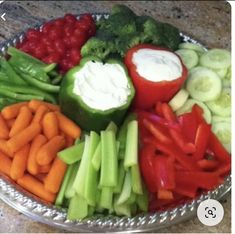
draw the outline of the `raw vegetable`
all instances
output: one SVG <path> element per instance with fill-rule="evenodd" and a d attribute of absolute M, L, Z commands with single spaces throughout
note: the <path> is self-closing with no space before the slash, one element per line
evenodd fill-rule
<path fill-rule="evenodd" d="M 119 56 L 124 57 L 127 50 L 132 47 L 142 43 L 150 43 L 154 45 L 164 46 L 173 50 L 177 49 L 180 42 L 180 37 L 178 29 L 170 24 L 164 23 L 157 21 L 150 17 L 145 15 L 141 16 L 137 16 L 131 9 L 124 5 L 115 5 L 108 19 L 101 18 L 97 23 L 97 31 L 96 36 L 89 39 L 82 48 L 81 51 L 82 56 L 96 56 L 102 59 L 106 59 L 110 57 L 114 54 L 116 54 Z"/>
<path fill-rule="evenodd" d="M 177 53 L 181 58 L 184 64 L 187 68 L 188 69 L 190 69 L 194 67 L 198 64 L 199 59 L 197 54 L 194 50 L 184 49 L 180 49 L 174 52 Z"/>
<path fill-rule="evenodd" d="M 0 148 L 2 153 L 0 153 L 0 171 L 10 177 L 23 188 L 27 190 L 45 201 L 50 203 L 54 202 L 56 195 L 60 188 L 67 168 L 67 165 L 57 157 L 57 152 L 66 147 L 65 140 L 66 139 L 73 143 L 76 139 L 66 134 L 73 132 L 72 136 L 76 136 L 76 138 L 80 136 L 80 128 L 74 124 L 71 120 L 69 120 L 58 111 L 58 106 L 48 103 L 36 100 L 31 100 L 33 101 L 15 104 L 5 107 L 0 114 L 0 126 L 2 129 L 2 135 L 0 135 Z M 49 124 L 44 124 L 42 120 L 51 112 L 59 123 L 57 116 L 58 114 L 68 126 L 61 128 L 58 123 L 58 135 L 48 139 L 48 132 L 54 128 L 51 126 L 52 122 Z M 57 114 L 54 114 L 56 109 Z M 47 132 L 47 135 L 42 135 Z"/>
<path fill-rule="evenodd" d="M 176 111 L 184 105 L 188 98 L 189 94 L 185 89 L 180 89 L 169 102 L 168 104 L 169 104 L 173 111 Z"/>
<path fill-rule="evenodd" d="M 182 68 L 182 75 L 176 79 L 169 81 L 164 80 L 157 82 L 150 81 L 138 74 L 137 68 L 133 62 L 133 57 L 136 52 L 142 49 L 147 49 L 159 51 L 166 51 L 166 49 L 157 47 L 147 44 L 142 44 L 131 48 L 127 52 L 125 59 L 125 63 L 127 67 L 135 88 L 136 89 L 136 93 L 134 101 L 134 106 L 143 109 L 147 109 L 153 107 L 157 101 L 169 101 L 178 91 L 183 84 L 187 76 L 187 70 L 183 64 L 181 64 Z"/>
<path fill-rule="evenodd" d="M 185 43 L 180 43 L 179 45 L 179 49 L 185 49 L 192 50 L 196 52 L 200 55 L 206 52 L 205 51 L 205 50 L 201 45 L 188 42 L 183 42 Z"/>
<path fill-rule="evenodd" d="M 74 93 L 74 88 L 77 75 L 76 75 L 88 62 L 95 61 L 100 64 L 100 61 L 94 58 L 85 58 L 81 60 L 80 65 L 70 70 L 66 75 L 63 80 L 60 91 L 59 95 L 60 105 L 63 113 L 79 124 L 83 129 L 88 130 L 94 130 L 99 131 L 103 129 L 107 126 L 110 121 L 114 121 L 116 124 L 120 124 L 127 110 L 130 105 L 134 95 L 134 89 L 130 79 L 127 74 L 127 72 L 123 64 L 116 60 L 112 60 L 105 62 L 108 64 L 113 64 L 118 65 L 120 69 L 123 69 L 123 71 L 126 75 L 128 86 L 128 94 L 126 102 L 122 105 L 118 107 L 114 108 L 110 107 L 109 109 L 104 110 L 96 109 L 91 107 L 83 101 L 81 96 Z M 99 99 L 102 100 L 102 93 L 100 90 L 96 90 Z M 92 78 L 96 79 L 95 74 Z M 103 69 L 102 72 L 106 72 Z"/>

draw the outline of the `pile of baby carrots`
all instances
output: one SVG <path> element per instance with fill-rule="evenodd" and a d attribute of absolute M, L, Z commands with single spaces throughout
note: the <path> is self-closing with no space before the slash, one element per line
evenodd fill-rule
<path fill-rule="evenodd" d="M 40 198 L 48 202 L 54 202 L 67 168 L 66 164 L 56 156 L 59 151 L 72 145 L 75 139 L 80 137 L 81 130 L 76 124 L 61 113 L 59 106 L 41 101 L 37 100 L 32 100 L 29 102 L 23 102 L 11 105 L 3 108 L 0 114 L 0 171 L 11 178 L 22 187 Z"/>

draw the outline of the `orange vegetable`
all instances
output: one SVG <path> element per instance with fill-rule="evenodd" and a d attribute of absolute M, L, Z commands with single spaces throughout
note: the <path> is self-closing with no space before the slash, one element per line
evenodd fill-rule
<path fill-rule="evenodd" d="M 56 194 L 51 193 L 44 188 L 44 184 L 32 176 L 28 174 L 25 174 L 25 175 L 17 180 L 17 183 L 22 187 L 40 198 L 48 202 L 54 202 L 56 197 Z"/>
<path fill-rule="evenodd" d="M 49 172 L 51 168 L 51 164 L 46 164 L 48 165 L 39 166 L 38 172 L 39 174 L 44 173 L 44 174 Z"/>
<path fill-rule="evenodd" d="M 45 165 L 50 164 L 55 157 L 56 157 L 57 153 L 58 152 L 65 147 L 65 141 L 64 137 L 60 136 L 56 136 L 51 139 L 45 144 L 40 148 L 36 156 L 37 163 L 40 165 Z"/>
<path fill-rule="evenodd" d="M 10 130 L 14 124 L 15 120 L 15 118 L 13 119 L 6 120 L 7 125 Z"/>
<path fill-rule="evenodd" d="M 34 176 L 35 178 L 44 183 L 45 177 L 46 179 L 47 174 L 41 173 L 42 174 L 38 174 Z"/>
<path fill-rule="evenodd" d="M 7 141 L 7 145 L 11 153 L 15 153 L 17 151 L 25 145 L 29 143 L 35 136 L 39 134 L 41 130 L 41 126 L 37 123 L 32 123 L 26 128 L 17 134 Z"/>
<path fill-rule="evenodd" d="M 44 181 L 45 189 L 50 192 L 55 193 L 57 193 L 59 190 L 65 174 L 67 167 L 66 163 L 65 163 L 61 160 L 58 158 L 56 158 L 53 163 L 50 171 Z"/>
<path fill-rule="evenodd" d="M 45 144 L 47 141 L 46 137 L 44 135 L 38 134 L 33 140 L 30 149 L 27 165 L 27 169 L 30 174 L 35 175 L 39 173 L 39 165 L 37 164 L 36 157 L 37 153 L 41 146 Z"/>
<path fill-rule="evenodd" d="M 65 135 L 66 145 L 66 147 L 69 147 L 73 145 L 74 143 L 74 138 L 70 137 L 72 136 Z"/>
<path fill-rule="evenodd" d="M 10 177 L 14 180 L 16 180 L 20 178 L 24 175 L 27 165 L 27 161 L 29 153 L 30 147 L 30 146 L 31 145 L 27 144 L 18 151 L 15 154 L 12 163 L 10 173 Z"/>
<path fill-rule="evenodd" d="M 1 114 L 2 112 L 2 115 L 6 120 L 15 118 L 18 114 L 20 110 L 21 107 L 27 105 L 27 102 L 20 102 L 22 103 L 18 103 L 8 106 L 7 106 L 3 108 Z"/>
<path fill-rule="evenodd" d="M 0 139 L 5 139 L 5 140 L 9 138 L 9 129 L 7 123 L 3 117 L 1 113 L 0 114 Z"/>
<path fill-rule="evenodd" d="M 75 139 L 75 138 L 79 138 L 81 133 L 81 130 L 79 126 L 78 126 L 71 120 L 59 112 L 55 112 L 58 119 L 59 124 L 59 128 L 67 135 Z"/>
<path fill-rule="evenodd" d="M 53 104 L 38 100 L 31 100 L 28 105 L 30 109 L 32 109 L 35 113 L 39 107 L 39 106 L 44 105 L 48 107 L 51 111 L 60 111 L 60 107 L 57 105 Z"/>
<path fill-rule="evenodd" d="M 172 191 L 164 189 L 159 189 L 158 192 L 158 199 L 162 199 L 167 200 L 175 198 L 173 196 L 173 195 Z"/>
<path fill-rule="evenodd" d="M 20 109 L 19 113 L 10 131 L 9 136 L 12 137 L 18 133 L 22 130 L 26 128 L 30 123 L 33 117 L 33 116 L 30 110 L 27 106 L 22 106 Z"/>
<path fill-rule="evenodd" d="M 45 114 L 42 121 L 42 126 L 44 135 L 49 139 L 50 139 L 58 135 L 59 135 L 59 131 L 58 122 L 57 118 L 54 112 L 49 112 Z"/>
<path fill-rule="evenodd" d="M 10 172 L 12 163 L 11 159 L 8 158 L 10 157 L 8 157 L 0 151 L 0 172 L 1 172 L 7 175 L 8 176 L 10 176 Z"/>
<path fill-rule="evenodd" d="M 32 123 L 40 123 L 41 125 L 41 122 L 44 116 L 49 110 L 47 106 L 43 105 L 41 105 L 36 111 L 32 121 Z"/>
<path fill-rule="evenodd" d="M 14 155 L 15 154 L 11 153 L 8 147 L 7 142 L 6 140 L 1 140 L 0 138 L 0 151 L 6 155 L 12 158 Z"/>

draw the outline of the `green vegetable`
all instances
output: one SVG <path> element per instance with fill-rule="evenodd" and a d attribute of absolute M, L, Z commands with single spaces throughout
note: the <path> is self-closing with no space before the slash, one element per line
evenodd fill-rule
<path fill-rule="evenodd" d="M 117 194 L 121 193 L 124 180 L 125 176 L 125 172 L 123 160 L 121 160 L 119 161 L 118 170 L 118 183 L 116 187 L 115 185 L 113 192 Z"/>
<path fill-rule="evenodd" d="M 86 130 L 90 130 L 99 131 L 105 128 L 110 121 L 114 122 L 118 125 L 120 124 L 128 108 L 129 107 L 134 96 L 134 89 L 131 80 L 128 75 L 127 71 L 123 64 L 116 60 L 108 61 L 106 63 L 115 64 L 119 64 L 123 69 L 126 75 L 127 80 L 129 85 L 130 94 L 127 99 L 127 102 L 123 105 L 119 107 L 115 108 L 111 108 L 106 110 L 100 110 L 89 107 L 86 103 L 83 102 L 82 98 L 78 95 L 74 94 L 73 89 L 77 74 L 83 67 L 88 61 L 101 62 L 96 58 L 87 57 L 89 58 L 83 58 L 80 62 L 79 66 L 72 68 L 66 75 L 63 79 L 59 95 L 59 100 L 62 112 L 77 123 L 82 129 Z M 96 78 L 94 75 L 94 79 Z"/>
<path fill-rule="evenodd" d="M 99 207 L 106 209 L 112 209 L 113 199 L 113 191 L 112 187 L 102 187 L 101 193 L 100 196 Z"/>
<path fill-rule="evenodd" d="M 139 171 L 139 166 L 137 165 L 133 165 L 131 168 L 132 185 L 132 189 L 134 193 L 139 194 L 143 194 L 142 184 L 140 170 Z"/>
<path fill-rule="evenodd" d="M 67 164 L 72 164 L 80 160 L 82 156 L 84 150 L 84 146 L 85 144 L 86 143 L 82 142 L 78 144 L 76 144 L 74 145 L 61 151 L 57 154 L 59 158 L 65 162 Z"/>
<path fill-rule="evenodd" d="M 72 170 L 71 168 L 72 171 L 70 175 L 69 181 L 66 187 L 65 196 L 65 198 L 69 199 L 73 197 L 75 194 L 75 189 L 73 188 L 73 184 L 75 180 L 79 166 L 79 163 L 75 163 L 70 165 L 69 166 L 69 167 L 72 166 Z"/>

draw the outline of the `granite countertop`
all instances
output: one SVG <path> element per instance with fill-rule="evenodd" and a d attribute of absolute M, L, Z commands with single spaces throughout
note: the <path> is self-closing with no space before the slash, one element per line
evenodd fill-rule
<path fill-rule="evenodd" d="M 17 33 L 37 23 L 50 19 L 63 16 L 64 13 L 68 12 L 76 14 L 87 12 L 109 12 L 113 4 L 120 3 L 124 3 L 132 8 L 138 14 L 148 14 L 159 20 L 170 23 L 176 26 L 182 31 L 195 38 L 208 47 L 217 47 L 231 49 L 231 8 L 229 4 L 224 1 L 5 1 L 0 6 L 0 14 L 5 13 L 6 22 L 0 19 L 0 44 Z M 26 233 L 30 232 L 37 233 L 43 233 L 65 232 L 62 230 L 56 229 L 43 224 L 38 223 L 32 220 L 5 204 L 0 199 L 0 232 L 11 233 L 9 232 Z M 224 218 L 219 225 L 213 227 L 209 227 L 202 225 L 196 217 L 188 221 L 160 230 L 161 232 L 176 233 L 231 233 L 231 198 L 229 194 L 222 202 L 225 212 Z"/>

